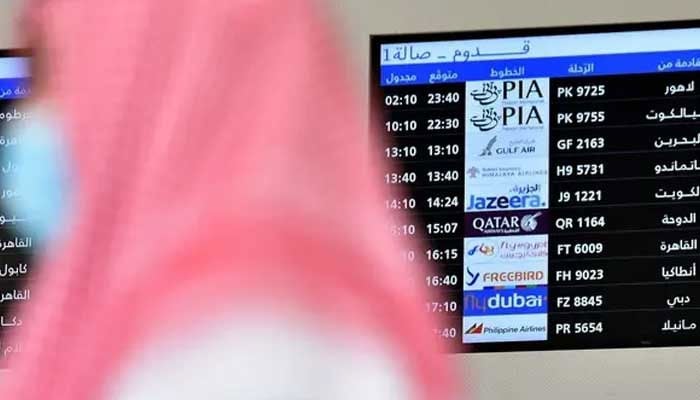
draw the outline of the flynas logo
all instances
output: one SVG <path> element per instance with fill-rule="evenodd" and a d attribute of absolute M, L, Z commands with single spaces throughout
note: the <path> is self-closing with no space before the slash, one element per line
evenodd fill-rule
<path fill-rule="evenodd" d="M 470 291 L 464 292 L 464 316 L 470 316 L 499 315 L 512 314 L 535 314 L 547 312 L 547 288 L 543 286 L 539 287 L 511 289 L 487 289 L 480 291 Z"/>

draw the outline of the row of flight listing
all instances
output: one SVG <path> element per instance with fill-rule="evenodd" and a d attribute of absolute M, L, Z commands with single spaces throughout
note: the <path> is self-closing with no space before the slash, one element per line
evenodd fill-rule
<path fill-rule="evenodd" d="M 700 188 L 695 180 L 700 168 L 694 149 L 700 144 L 700 135 L 674 138 L 666 124 L 680 122 L 695 124 L 700 115 L 685 108 L 672 108 L 666 113 L 653 110 L 640 111 L 649 105 L 620 106 L 602 103 L 583 112 L 553 112 L 549 79 L 525 79 L 516 81 L 471 81 L 464 84 L 464 167 L 462 180 L 464 184 L 463 271 L 461 338 L 464 344 L 478 343 L 547 341 L 551 337 L 549 316 L 552 312 L 603 310 L 604 295 L 561 296 L 556 298 L 556 309 L 552 310 L 550 278 L 560 282 L 572 281 L 572 273 L 591 275 L 584 282 L 602 281 L 603 268 L 556 270 L 556 277 L 550 277 L 551 250 L 560 259 L 586 260 L 600 258 L 594 266 L 629 265 L 631 255 L 649 257 L 638 264 L 649 266 L 649 258 L 698 255 L 698 240 L 674 232 L 662 240 L 650 228 L 676 230 L 699 226 L 694 201 L 700 201 Z M 604 202 L 610 198 L 620 206 L 629 201 L 629 207 L 619 208 L 617 223 L 628 226 L 646 223 L 642 215 L 658 221 L 627 235 L 591 236 L 594 240 L 566 241 L 549 234 L 570 230 L 572 222 L 578 220 L 579 232 L 600 231 L 607 217 L 616 214 Z M 605 136 L 590 135 L 596 128 L 605 129 L 606 122 L 630 130 L 622 122 L 626 118 L 631 126 L 638 120 L 647 132 L 636 152 L 605 154 Z M 660 273 L 640 270 L 640 279 L 647 282 L 692 279 L 698 275 L 695 262 L 664 265 Z M 582 142 L 582 154 L 600 152 L 579 162 L 559 164 L 549 151 L 554 142 L 562 146 L 557 151 L 564 151 Z M 690 297 L 664 292 L 659 295 L 664 299 L 646 307 L 667 310 L 691 305 Z M 577 86 L 573 96 L 583 101 L 606 97 L 606 84 Z M 668 85 L 658 94 L 659 98 L 677 95 L 694 96 L 695 84 L 693 80 L 689 85 Z M 635 299 L 619 295 L 609 295 L 611 302 L 633 311 Z M 674 321 L 667 320 L 661 330 L 696 330 L 696 324 L 683 320 L 679 329 Z M 615 181 L 615 172 L 634 176 L 638 168 L 646 181 Z M 683 176 L 682 187 L 665 188 L 664 177 Z M 447 118 L 428 121 L 434 127 L 456 125 Z M 609 274 L 621 284 L 629 273 L 618 270 Z M 556 96 L 570 97 L 570 89 L 558 87 Z M 602 324 L 590 324 L 583 329 L 602 331 Z M 557 189 L 571 188 L 550 193 L 551 183 L 557 180 Z M 640 236 L 636 247 L 625 241 Z M 438 174 L 432 182 L 450 182 Z M 577 128 L 588 129 L 577 141 Z M 643 299 L 645 288 L 633 295 Z M 556 330 L 568 330 L 572 327 L 557 325 Z M 552 135 L 569 139 L 550 141 Z M 597 293 L 594 287 L 579 293 Z M 677 151 L 691 151 L 679 158 Z M 616 138 L 615 143 L 633 140 Z M 657 202 L 653 211 L 644 210 Z M 649 157 L 649 152 L 658 152 L 658 156 Z M 571 109 L 582 108 L 574 102 Z"/>
<path fill-rule="evenodd" d="M 463 310 L 462 330 L 464 343 L 547 340 L 548 235 L 534 234 L 546 227 L 546 222 L 540 219 L 548 207 L 549 135 L 549 79 L 518 81 L 511 86 L 517 94 L 509 99 L 500 81 L 470 82 L 466 84 L 465 159 L 465 184 L 466 237 L 464 241 Z M 531 110 L 516 116 L 515 121 L 510 121 L 504 110 Z"/>

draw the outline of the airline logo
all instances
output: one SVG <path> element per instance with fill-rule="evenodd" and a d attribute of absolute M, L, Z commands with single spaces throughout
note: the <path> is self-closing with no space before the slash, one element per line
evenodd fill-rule
<path fill-rule="evenodd" d="M 525 234 L 540 234 L 547 233 L 548 227 L 548 210 L 533 210 L 531 211 L 503 211 L 491 212 L 467 213 L 465 217 L 466 221 L 466 236 L 470 237 L 483 236 L 495 236 Z"/>
<path fill-rule="evenodd" d="M 504 158 L 506 159 L 471 157 L 467 156 L 465 167 L 465 176 L 467 184 L 476 184 L 511 183 L 515 180 L 536 180 L 544 185 L 547 181 L 549 168 L 549 161 L 546 157 L 514 158 Z M 468 149 L 471 145 L 467 144 Z"/>
<path fill-rule="evenodd" d="M 547 208 L 548 198 L 548 192 L 546 183 L 530 182 L 525 182 L 521 184 L 506 183 L 502 184 L 478 185 L 465 185 L 466 196 L 465 207 L 465 211 L 494 211 L 540 209 Z"/>
<path fill-rule="evenodd" d="M 520 342 L 535 341 L 543 341 L 547 340 L 548 323 L 546 314 L 532 314 L 528 315 L 509 315 L 499 316 L 463 317 L 463 343 L 467 344 L 474 343 Z"/>
<path fill-rule="evenodd" d="M 533 287 L 509 289 L 486 289 L 478 291 L 468 291 L 464 292 L 464 299 L 463 308 L 464 316 L 480 316 L 495 315 L 518 314 L 532 314 L 547 313 L 547 286 L 539 286 Z"/>
<path fill-rule="evenodd" d="M 482 275 L 478 272 L 474 272 L 468 267 L 466 267 L 464 277 L 465 291 L 468 286 L 470 288 L 475 286 L 479 282 Z"/>
<path fill-rule="evenodd" d="M 520 286 L 533 286 L 546 285 L 548 282 L 547 262 L 537 261 L 539 262 L 523 262 L 512 265 L 499 263 L 495 264 L 484 263 L 480 264 L 469 264 L 464 267 L 464 291 L 471 291 L 498 288 L 514 288 Z"/>
<path fill-rule="evenodd" d="M 477 238 L 465 238 L 464 243 L 464 257 L 465 265 L 472 265 L 480 263 L 496 263 L 505 265 L 506 262 L 511 265 L 528 261 L 541 261 L 546 263 L 548 259 L 548 235 L 527 235 L 523 236 L 508 236 Z"/>
<path fill-rule="evenodd" d="M 486 161 L 495 159 L 522 158 L 543 158 L 548 156 L 549 151 L 546 135 L 540 134 L 530 134 L 526 133 L 514 136 L 500 133 L 502 134 L 484 135 L 473 135 L 467 138 L 466 155 L 467 160 L 474 162 Z"/>
<path fill-rule="evenodd" d="M 549 81 L 545 79 L 527 79 L 523 80 L 485 81 L 467 82 L 467 88 L 468 96 L 466 104 L 466 109 L 468 117 L 467 134 L 487 134 L 495 132 L 510 132 L 527 130 L 546 131 L 549 121 L 549 108 L 547 99 L 549 92 Z"/>
<path fill-rule="evenodd" d="M 480 335 L 484 333 L 484 324 L 482 323 L 473 323 L 469 328 L 465 330 L 465 335 Z"/>

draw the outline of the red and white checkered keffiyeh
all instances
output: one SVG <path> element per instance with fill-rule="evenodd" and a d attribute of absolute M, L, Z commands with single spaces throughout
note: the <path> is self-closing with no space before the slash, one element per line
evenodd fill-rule
<path fill-rule="evenodd" d="M 31 305 L 21 310 L 26 323 L 19 335 L 26 351 L 12 361 L 12 372 L 2 378 L 1 399 L 44 400 L 90 400 L 104 398 L 106 389 L 146 349 L 170 337 L 195 335 L 220 316 L 255 312 L 264 315 L 303 311 L 323 333 L 369 338 L 389 349 L 414 386 L 415 399 L 431 400 L 452 398 L 454 388 L 451 373 L 430 336 L 431 320 L 417 309 L 423 295 L 407 278 L 417 271 L 395 261 L 400 244 L 383 234 L 387 220 L 377 174 L 366 157 L 366 127 L 340 52 L 333 46 L 324 17 L 306 0 L 136 0 L 47 0 L 31 3 L 24 29 L 39 38 L 41 98 L 58 110 L 64 122 L 78 189 L 71 232 L 53 244 L 45 254 Z"/>

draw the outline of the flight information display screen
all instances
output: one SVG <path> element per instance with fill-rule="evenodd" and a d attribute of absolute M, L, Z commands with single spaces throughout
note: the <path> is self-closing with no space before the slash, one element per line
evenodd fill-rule
<path fill-rule="evenodd" d="M 36 249 L 36 243 L 31 235 L 27 236 L 25 226 L 35 216 L 31 215 L 17 215 L 11 211 L 10 202 L 25 199 L 25 194 L 12 184 L 12 177 L 25 167 L 13 157 L 14 151 L 24 144 L 22 138 L 11 132 L 9 128 L 28 123 L 32 116 L 20 105 L 20 101 L 31 94 L 29 55 L 26 51 L 0 50 L 0 369 L 6 368 L 8 359 L 15 354 L 23 351 L 23 344 L 19 339 L 12 337 L 12 332 L 25 323 L 19 315 L 18 307 L 31 300 L 34 263 L 33 255 Z"/>
<path fill-rule="evenodd" d="M 377 156 L 389 161 L 380 179 L 394 190 L 383 205 L 393 212 L 411 214 L 410 222 L 391 226 L 393 235 L 418 237 L 425 246 L 405 249 L 402 255 L 407 261 L 426 262 L 432 266 L 423 283 L 436 295 L 426 305 L 426 311 L 442 315 L 443 326 L 434 327 L 434 333 L 456 352 L 612 348 L 700 345 L 700 154 L 700 21 L 669 23 L 412 35 L 372 36 L 372 115 L 380 124 Z"/>

